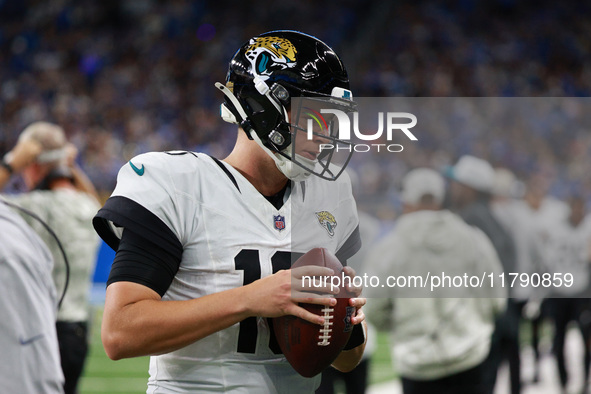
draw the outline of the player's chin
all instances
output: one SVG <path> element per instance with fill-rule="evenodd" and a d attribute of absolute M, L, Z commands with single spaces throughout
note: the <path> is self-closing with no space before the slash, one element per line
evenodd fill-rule
<path fill-rule="evenodd" d="M 314 161 L 316 160 L 319 152 L 317 151 L 319 150 L 314 151 L 310 150 L 306 150 L 299 153 L 298 154 L 302 157 L 309 160 Z"/>

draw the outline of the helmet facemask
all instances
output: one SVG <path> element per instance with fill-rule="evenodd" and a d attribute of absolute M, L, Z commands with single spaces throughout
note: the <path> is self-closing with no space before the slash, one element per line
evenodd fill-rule
<path fill-rule="evenodd" d="M 228 103 L 222 104 L 222 118 L 229 122 L 239 124 L 251 139 L 257 142 L 276 163 L 279 170 L 291 180 L 302 181 L 312 174 L 327 180 L 336 180 L 341 174 L 348 163 L 353 152 L 353 146 L 351 142 L 338 139 L 338 122 L 332 116 L 319 113 L 324 109 L 334 109 L 347 113 L 353 112 L 356 106 L 352 100 L 310 92 L 301 92 L 316 95 L 312 97 L 297 97 L 290 100 L 289 92 L 281 85 L 276 83 L 262 94 L 271 104 L 261 106 L 261 100 L 247 97 L 245 100 L 248 108 L 246 110 L 228 88 L 219 83 L 215 85 L 226 95 L 233 107 L 233 111 L 228 108 Z M 341 151 L 347 154 L 334 166 L 335 153 Z M 250 116 L 243 117 L 241 122 L 233 115 L 236 111 L 238 114 L 250 112 Z M 336 94 L 341 94 L 344 89 L 335 88 Z M 285 104 L 291 102 L 291 111 L 287 110 Z M 268 131 L 268 124 L 273 124 L 276 126 Z M 302 151 L 303 144 L 307 145 L 306 151 Z M 345 90 L 349 98 L 351 92 Z M 242 107 L 238 111 L 237 106 Z"/>

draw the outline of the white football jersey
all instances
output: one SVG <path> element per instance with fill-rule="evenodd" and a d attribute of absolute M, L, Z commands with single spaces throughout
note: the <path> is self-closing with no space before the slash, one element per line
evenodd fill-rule
<path fill-rule="evenodd" d="M 120 237 L 121 229 L 117 226 L 132 227 L 141 235 L 156 230 L 140 217 L 155 215 L 174 235 L 182 246 L 182 261 L 172 283 L 164 295 L 163 300 L 187 300 L 245 285 L 280 270 L 290 268 L 291 252 L 304 253 L 315 247 L 326 247 L 344 261 L 360 248 L 357 213 L 348 176 L 344 175 L 333 183 L 313 176 L 303 182 L 293 183 L 283 206 L 278 210 L 234 168 L 206 155 L 188 152 L 144 153 L 134 158 L 119 171 L 116 188 L 111 197 L 118 204 L 108 204 L 97 216 L 108 221 L 112 235 Z M 252 317 L 179 350 L 151 358 L 148 392 L 300 393 L 313 392 L 319 383 L 319 377 L 305 378 L 296 373 L 279 351 L 266 319 Z M 125 208 L 127 203 L 144 208 L 133 210 L 133 218 Z"/>

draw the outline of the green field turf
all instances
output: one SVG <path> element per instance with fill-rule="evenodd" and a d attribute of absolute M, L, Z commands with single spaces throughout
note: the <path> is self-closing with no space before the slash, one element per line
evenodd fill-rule
<path fill-rule="evenodd" d="M 80 394 L 113 393 L 145 393 L 147 386 L 149 357 L 145 357 L 115 361 L 110 360 L 105 353 L 100 340 L 100 323 L 102 315 L 102 309 L 97 309 L 93 315 L 93 323 L 91 329 L 91 345 L 85 368 L 84 375 L 81 380 L 79 387 Z M 375 383 L 386 381 L 395 378 L 390 362 L 389 347 L 386 334 L 378 334 L 376 350 L 370 364 L 370 382 Z"/>
<path fill-rule="evenodd" d="M 93 315 L 93 322 L 91 330 L 91 344 L 88 357 L 86 361 L 84 374 L 79 385 L 79 391 L 81 394 L 88 393 L 145 393 L 147 386 L 149 357 L 144 357 L 114 361 L 110 360 L 107 356 L 102 346 L 100 338 L 100 324 L 102 316 L 102 308 L 97 310 Z"/>

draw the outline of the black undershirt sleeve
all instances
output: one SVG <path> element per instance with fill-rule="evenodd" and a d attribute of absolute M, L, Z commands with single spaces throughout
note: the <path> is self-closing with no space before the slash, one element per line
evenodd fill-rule
<path fill-rule="evenodd" d="M 128 229 L 124 229 L 111 269 L 107 284 L 123 281 L 138 283 L 148 287 L 155 291 L 161 296 L 166 292 L 179 268 L 179 262 L 176 260 L 175 255 L 168 250 Z"/>
<path fill-rule="evenodd" d="M 343 350 L 351 350 L 361 345 L 365 342 L 365 336 L 362 325 L 358 324 L 354 326 L 352 331 L 351 336 L 348 341 Z"/>

